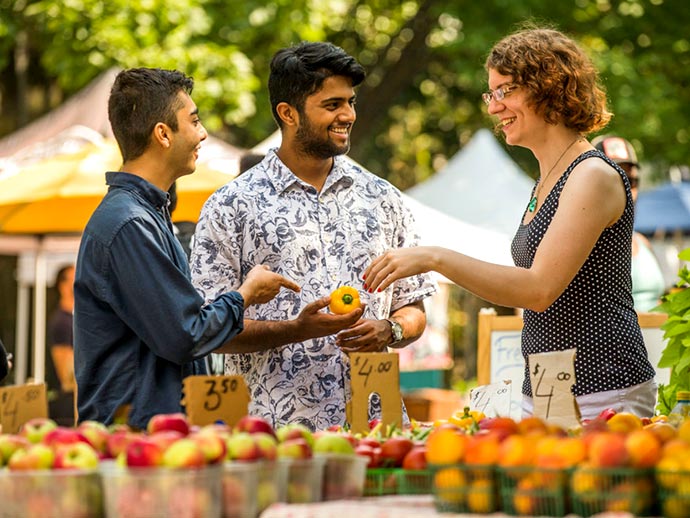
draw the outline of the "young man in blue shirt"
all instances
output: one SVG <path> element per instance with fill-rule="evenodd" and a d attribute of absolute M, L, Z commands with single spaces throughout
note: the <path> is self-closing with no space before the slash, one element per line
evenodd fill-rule
<path fill-rule="evenodd" d="M 243 312 L 248 305 L 268 302 L 284 287 L 299 292 L 296 284 L 260 265 L 250 271 L 245 281 L 237 290 L 224 293 L 206 305 L 192 284 L 186 256 L 175 236 L 168 208 L 168 190 L 176 179 L 194 172 L 200 146 L 207 135 L 191 97 L 194 80 L 177 71 L 140 68 L 122 71 L 116 78 L 109 99 L 109 118 L 123 158 L 121 171 L 106 173 L 108 192 L 90 219 L 82 237 L 75 276 L 74 344 L 79 420 L 95 420 L 108 424 L 125 414 L 129 425 L 142 430 L 154 414 L 181 412 L 182 380 L 190 374 L 206 374 L 203 357 L 219 349 L 243 329 Z"/>

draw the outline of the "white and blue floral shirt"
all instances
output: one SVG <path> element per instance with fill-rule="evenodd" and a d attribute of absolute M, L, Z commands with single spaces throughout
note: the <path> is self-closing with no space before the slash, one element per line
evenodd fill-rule
<path fill-rule="evenodd" d="M 383 319 L 399 308 L 421 300 L 435 292 L 435 285 L 428 274 L 399 280 L 383 292 L 371 294 L 363 289 L 362 274 L 373 259 L 388 249 L 415 246 L 418 240 L 412 215 L 404 205 L 400 192 L 388 182 L 370 173 L 343 156 L 338 156 L 321 192 L 298 178 L 281 161 L 273 149 L 259 164 L 215 192 L 205 204 L 197 226 L 191 258 L 192 280 L 207 302 L 226 292 L 237 289 L 253 265 L 262 264 L 301 285 L 301 293 L 284 290 L 270 303 L 248 307 L 244 315 L 247 319 L 280 321 L 295 319 L 305 306 L 342 285 L 350 285 L 359 289 L 362 302 L 368 304 L 363 318 Z M 250 414 L 263 416 L 276 426 L 299 421 L 316 430 L 345 423 L 345 406 L 350 390 L 348 357 L 335 344 L 335 334 L 302 342 L 289 344 L 261 352 L 226 355 L 226 374 L 243 374 L 251 395 Z"/>

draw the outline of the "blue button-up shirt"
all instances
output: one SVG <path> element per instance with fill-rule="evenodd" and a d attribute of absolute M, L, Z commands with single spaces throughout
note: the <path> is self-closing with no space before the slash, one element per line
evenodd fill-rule
<path fill-rule="evenodd" d="M 129 425 L 143 429 L 154 414 L 181 412 L 182 379 L 191 374 L 205 374 L 203 358 L 243 330 L 244 301 L 238 292 L 226 292 L 207 305 L 190 282 L 190 273 L 185 253 L 174 235 L 168 209 L 168 194 L 138 176 L 120 172 L 110 172 L 105 174 L 109 191 L 93 214 L 82 236 L 75 273 L 74 344 L 75 373 L 78 385 L 79 420 L 95 420 L 108 424 L 112 423 L 119 407 L 130 406 Z"/>

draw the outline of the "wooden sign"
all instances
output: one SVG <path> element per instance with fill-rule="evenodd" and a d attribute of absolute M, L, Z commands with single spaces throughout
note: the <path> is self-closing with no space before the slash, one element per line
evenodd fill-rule
<path fill-rule="evenodd" d="M 480 386 L 475 388 L 470 391 L 470 398 L 469 405 L 471 410 L 476 410 L 481 412 L 487 417 L 495 417 L 500 416 L 509 417 L 511 412 L 512 390 L 512 384 L 511 380 L 504 381 Z"/>
<path fill-rule="evenodd" d="M 353 353 L 349 355 L 351 372 L 351 386 L 352 398 L 347 410 L 347 417 L 353 432 L 369 432 L 369 403 L 371 394 L 376 393 L 380 396 L 382 409 L 381 421 L 385 424 L 389 424 L 402 427 L 402 401 L 400 389 L 399 358 L 397 353 Z"/>
<path fill-rule="evenodd" d="M 242 376 L 237 375 L 233 376 L 199 375 L 186 377 L 183 382 L 183 399 L 182 403 L 186 409 L 186 414 L 192 424 L 202 426 L 213 423 L 220 420 L 231 426 L 235 425 L 240 418 L 247 415 L 250 398 L 246 384 Z"/>
<path fill-rule="evenodd" d="M 543 353 L 529 355 L 528 360 L 534 407 L 533 414 L 549 422 L 567 429 L 579 423 L 579 411 L 575 398 L 572 394 L 571 388 L 575 383 L 575 376 L 574 361 L 576 352 L 575 348 L 566 350 Z"/>
<path fill-rule="evenodd" d="M 17 433 L 23 424 L 33 418 L 44 418 L 48 417 L 48 411 L 46 385 L 42 383 L 40 384 L 28 384 L 4 387 L 0 388 L 0 429 L 2 433 L 11 434 Z"/>

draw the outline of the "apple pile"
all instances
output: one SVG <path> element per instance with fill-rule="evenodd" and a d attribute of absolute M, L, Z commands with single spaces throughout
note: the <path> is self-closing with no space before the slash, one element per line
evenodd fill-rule
<path fill-rule="evenodd" d="M 101 490 L 97 471 L 100 455 L 91 442 L 98 435 L 92 432 L 92 423 L 86 423 L 78 429 L 59 427 L 55 421 L 47 418 L 37 418 L 26 422 L 17 434 L 0 434 L 0 495 L 4 516 L 38 517 L 55 515 L 77 517 L 97 517 L 103 514 Z"/>

